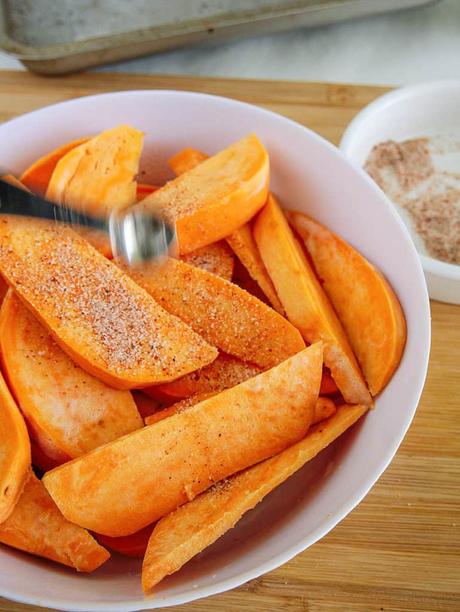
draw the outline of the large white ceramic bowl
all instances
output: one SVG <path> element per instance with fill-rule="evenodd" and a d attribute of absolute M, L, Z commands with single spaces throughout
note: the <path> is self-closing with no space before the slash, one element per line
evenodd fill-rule
<path fill-rule="evenodd" d="M 425 136 L 447 138 L 460 143 L 460 80 L 450 80 L 424 83 L 397 89 L 380 97 L 358 113 L 346 129 L 339 147 L 347 157 L 359 166 L 363 166 L 373 146 L 390 139 L 398 141 Z M 460 265 L 445 262 L 429 256 L 421 248 L 419 252 L 431 298 L 460 305 Z M 456 157 L 458 167 L 459 153 Z M 409 230 L 412 224 L 408 223 Z"/>
<path fill-rule="evenodd" d="M 354 428 L 270 495 L 215 544 L 188 563 L 183 569 L 160 584 L 154 596 L 144 598 L 140 584 L 140 562 L 115 556 L 103 567 L 91 575 L 80 574 L 5 547 L 0 547 L 0 595 L 19 601 L 66 610 L 93 611 L 137 610 L 178 604 L 233 588 L 282 564 L 324 536 L 359 503 L 389 464 L 413 418 L 426 375 L 430 341 L 430 320 L 427 290 L 418 257 L 405 226 L 381 192 L 363 172 L 353 167 L 336 148 L 309 130 L 285 118 L 262 109 L 228 99 L 199 94 L 170 91 L 135 91 L 82 98 L 51 106 L 0 125 L 0 165 L 18 173 L 39 156 L 65 142 L 122 123 L 129 123 L 146 133 L 142 181 L 160 182 L 169 176 L 165 160 L 179 149 L 188 145 L 213 153 L 250 132 L 256 132 L 270 152 L 272 171 L 272 187 L 286 207 L 307 212 L 346 238 L 383 271 L 398 294 L 407 318 L 408 338 L 402 362 L 392 381 L 378 399 L 374 410 Z"/>

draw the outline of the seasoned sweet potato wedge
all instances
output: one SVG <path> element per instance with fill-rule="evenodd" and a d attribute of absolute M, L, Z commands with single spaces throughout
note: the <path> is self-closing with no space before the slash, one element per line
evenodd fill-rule
<path fill-rule="evenodd" d="M 197 394 L 213 392 L 219 392 L 223 390 L 234 386 L 262 372 L 262 368 L 249 363 L 244 362 L 237 358 L 231 356 L 221 352 L 216 359 L 210 364 L 194 372 L 192 372 L 172 382 L 145 388 L 144 392 L 157 399 L 165 401 L 174 401 L 178 399 L 183 399 Z"/>
<path fill-rule="evenodd" d="M 90 138 L 82 138 L 67 143 L 61 146 L 42 157 L 37 160 L 22 173 L 20 180 L 29 190 L 41 196 L 45 195 L 52 175 L 57 164 L 69 151 L 87 142 Z"/>
<path fill-rule="evenodd" d="M 0 376 L 0 524 L 7 519 L 12 512 L 22 492 L 31 465 L 31 452 L 28 432 L 23 418 L 10 393 L 1 373 Z"/>
<path fill-rule="evenodd" d="M 130 126 L 122 125 L 105 131 L 73 149 L 60 159 L 53 172 L 45 195 L 53 201 L 96 215 L 105 215 L 115 208 L 123 208 L 136 202 L 136 180 L 143 141 L 143 134 Z"/>
<path fill-rule="evenodd" d="M 67 521 L 62 515 L 56 506 L 43 485 L 32 472 L 27 472 L 28 478 L 21 496 L 12 513 L 8 519 L 0 525 L 0 542 L 35 555 L 49 559 L 84 572 L 92 572 L 105 562 L 111 555 L 84 529 Z"/>
<path fill-rule="evenodd" d="M 112 536 L 127 535 L 141 529 L 197 495 L 215 482 L 279 452 L 304 436 L 311 422 L 320 385 L 322 366 L 322 345 L 318 343 L 304 350 L 270 370 L 239 385 L 215 395 L 178 414 L 125 436 L 45 474 L 43 481 L 54 500 L 68 520 L 102 534 Z"/>
<path fill-rule="evenodd" d="M 304 348 L 304 343 L 301 336 L 295 327 L 272 309 L 232 283 L 226 281 L 213 274 L 175 259 L 169 258 L 158 264 L 152 264 L 130 268 L 123 262 L 118 262 L 121 268 L 153 297 L 167 311 L 180 318 L 212 345 L 229 354 L 264 368 L 271 367 Z"/>
<path fill-rule="evenodd" d="M 56 343 L 47 331 L 11 290 L 2 305 L 0 316 L 0 342 L 3 365 L 8 376 L 10 386 L 26 419 L 49 437 L 54 446 L 71 458 L 77 457 L 103 444 L 141 427 L 143 423 L 130 392 L 111 388 L 78 367 Z"/>
<path fill-rule="evenodd" d="M 116 537 L 116 538 L 99 534 L 94 534 L 98 542 L 103 546 L 124 556 L 136 558 L 143 558 L 145 554 L 150 536 L 153 529 L 153 525 L 148 525 L 148 526 L 139 531 L 127 536 Z"/>
<path fill-rule="evenodd" d="M 185 504 L 159 521 L 152 532 L 144 559 L 142 573 L 142 583 L 145 592 L 149 591 L 166 576 L 177 571 L 189 560 L 233 527 L 244 514 L 258 503 L 269 493 L 310 460 L 356 422 L 368 409 L 363 406 L 341 406 L 331 418 L 311 428 L 304 439 L 275 456 L 224 481 L 219 483 L 190 502 Z"/>
<path fill-rule="evenodd" d="M 216 394 L 211 392 L 209 393 L 200 393 L 179 401 L 150 415 L 145 418 L 145 424 L 150 425 L 173 415 L 184 411 L 190 408 L 200 402 Z M 319 397 L 315 404 L 312 425 L 332 416 L 337 411 L 334 403 L 331 399 L 324 397 Z"/>
<path fill-rule="evenodd" d="M 250 135 L 206 160 L 191 170 L 171 181 L 141 202 L 139 206 L 146 207 L 164 215 L 169 221 L 176 224 L 179 253 L 184 254 L 217 241 L 221 239 L 248 221 L 266 202 L 269 177 L 269 162 L 267 152 L 255 135 Z"/>
<path fill-rule="evenodd" d="M 259 250 L 289 319 L 300 330 L 306 342 L 315 342 L 320 340 L 324 342 L 324 360 L 345 400 L 350 403 L 371 404 L 371 399 L 358 364 L 340 323 L 310 264 L 290 228 L 280 207 L 274 197 L 270 195 L 267 204 L 257 218 L 254 227 L 254 234 Z"/>
<path fill-rule="evenodd" d="M 154 185 L 137 183 L 136 195 L 137 201 L 140 201 L 158 189 L 159 187 Z"/>
<path fill-rule="evenodd" d="M 252 279 L 256 282 L 273 307 L 281 314 L 285 314 L 283 308 L 261 258 L 254 240 L 250 224 L 246 223 L 226 237 L 228 243 L 235 254 L 247 270 Z M 175 173 L 179 175 L 192 169 L 209 157 L 206 154 L 191 148 L 185 148 L 169 160 L 169 164 Z"/>
<path fill-rule="evenodd" d="M 100 254 L 70 229 L 19 217 L 1 217 L 0 222 L 0 272 L 67 354 L 84 369 L 107 384 L 121 389 L 141 387 L 172 380 L 209 363 L 216 357 L 217 352 L 181 321 L 165 312 L 151 297 L 116 266 Z"/>
<path fill-rule="evenodd" d="M 331 302 L 346 332 L 373 395 L 378 394 L 388 382 L 400 362 L 406 339 L 406 326 L 404 316 L 397 297 L 387 281 L 379 271 L 349 244 L 328 229 L 312 219 L 300 213 L 289 213 L 288 218 L 302 238 L 311 257 L 316 271 Z"/>
<path fill-rule="evenodd" d="M 234 257 L 232 251 L 224 241 L 220 241 L 195 250 L 181 257 L 184 262 L 217 275 L 226 280 L 231 281 L 234 267 Z"/>

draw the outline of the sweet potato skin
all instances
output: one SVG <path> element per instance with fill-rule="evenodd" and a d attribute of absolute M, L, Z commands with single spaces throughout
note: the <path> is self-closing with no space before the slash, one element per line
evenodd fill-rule
<path fill-rule="evenodd" d="M 346 402 L 351 403 L 371 404 L 372 400 L 351 347 L 339 321 L 311 266 L 292 232 L 276 199 L 270 194 L 267 204 L 258 216 L 254 225 L 254 236 L 263 260 L 276 288 L 289 320 L 298 328 L 307 342 L 324 341 L 324 363 L 329 369 Z"/>
<path fill-rule="evenodd" d="M 11 395 L 3 377 L 0 372 L 0 524 L 10 517 L 21 494 L 28 476 L 31 462 L 31 452 L 28 432 L 23 418 Z"/>
<path fill-rule="evenodd" d="M 64 351 L 85 370 L 110 386 L 123 389 L 140 387 L 172 380 L 209 363 L 217 356 L 217 351 L 178 319 L 168 314 L 143 290 L 84 240 L 68 228 L 24 218 L 3 216 L 0 220 L 0 273 L 16 291 L 21 299 L 51 334 Z"/>
<path fill-rule="evenodd" d="M 266 495 L 309 461 L 359 419 L 368 408 L 362 406 L 341 406 L 332 417 L 311 428 L 305 438 L 277 455 L 232 477 L 203 493 L 195 499 L 179 508 L 159 521 L 152 532 L 144 559 L 142 571 L 142 583 L 144 591 L 148 592 L 166 576 L 175 572 L 194 556 L 215 541 L 228 530 L 232 528 L 243 515 L 263 499 Z"/>
<path fill-rule="evenodd" d="M 300 213 L 289 213 L 288 218 L 302 238 L 311 257 L 317 273 L 322 280 L 324 289 L 332 303 L 345 330 L 368 383 L 372 395 L 378 394 L 386 385 L 400 362 L 406 339 L 406 324 L 401 306 L 393 290 L 383 275 L 354 248 L 328 229 L 312 219 Z"/>
<path fill-rule="evenodd" d="M 0 342 L 3 366 L 8 375 L 8 379 L 22 412 L 36 431 L 45 433 L 52 445 L 68 459 L 77 457 L 103 444 L 141 427 L 142 421 L 130 392 L 113 389 L 102 383 L 77 366 L 55 342 L 46 330 L 26 308 L 11 289 L 0 310 Z M 50 456 L 49 448 L 43 448 L 43 441 L 35 437 L 35 442 L 42 447 L 46 455 Z"/>
<path fill-rule="evenodd" d="M 28 472 L 28 478 L 21 496 L 12 513 L 8 519 L 0 525 L 0 542 L 35 555 L 46 558 L 71 567 L 83 572 L 93 572 L 111 556 L 87 531 L 67 521 L 59 511 L 43 485 L 32 472 Z"/>
<path fill-rule="evenodd" d="M 271 367 L 304 348 L 305 344 L 297 329 L 272 309 L 232 283 L 178 260 L 167 258 L 159 264 L 153 264 L 131 268 L 121 261 L 117 264 L 154 298 L 165 310 L 181 319 L 208 342 L 222 351 L 263 368 Z"/>
<path fill-rule="evenodd" d="M 127 535 L 141 529 L 197 495 L 219 480 L 279 452 L 304 436 L 311 422 L 320 384 L 322 364 L 322 345 L 317 343 L 274 368 L 233 388 L 211 397 L 185 411 L 135 432 L 45 474 L 43 481 L 54 500 L 68 520 L 104 535 L 115 536 Z"/>
<path fill-rule="evenodd" d="M 252 231 L 250 223 L 246 223 L 226 237 L 227 242 L 251 277 L 256 282 L 275 310 L 284 316 L 284 310 L 278 297 L 272 282 L 265 268 L 252 235 Z M 209 157 L 206 154 L 195 149 L 187 148 L 179 152 L 169 160 L 169 164 L 176 175 L 180 175 L 194 168 Z"/>
<path fill-rule="evenodd" d="M 269 161 L 267 152 L 255 135 L 251 134 L 173 180 L 143 200 L 138 206 L 152 210 L 163 215 L 166 219 L 175 224 L 179 251 L 182 255 L 221 239 L 251 219 L 266 201 L 269 178 Z"/>

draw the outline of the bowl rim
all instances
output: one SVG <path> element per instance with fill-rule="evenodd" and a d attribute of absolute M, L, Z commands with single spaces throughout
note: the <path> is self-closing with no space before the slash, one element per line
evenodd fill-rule
<path fill-rule="evenodd" d="M 361 168 L 352 155 L 351 148 L 359 137 L 358 133 L 363 124 L 372 119 L 373 114 L 389 107 L 419 96 L 435 93 L 444 94 L 452 90 L 460 91 L 460 79 L 447 79 L 443 80 L 437 80 L 396 88 L 378 97 L 356 114 L 345 130 L 339 144 L 340 149 L 348 159 Z M 444 279 L 460 281 L 460 264 L 455 264 L 443 261 L 425 254 L 418 251 L 424 270 Z"/>
<path fill-rule="evenodd" d="M 423 361 L 418 382 L 411 391 L 409 404 L 412 408 L 407 413 L 406 422 L 396 435 L 392 443 L 387 446 L 377 469 L 366 475 L 357 491 L 349 495 L 338 511 L 324 517 L 322 524 L 288 549 L 272 555 L 263 562 L 250 570 L 239 573 L 206 587 L 174 597 L 174 601 L 164 603 L 159 592 L 153 599 L 146 596 L 117 603 L 111 602 L 109 605 L 92 601 L 75 603 L 68 599 L 44 597 L 39 599 L 4 589 L 0 592 L 1 596 L 23 603 L 38 606 L 50 607 L 68 612 L 133 612 L 145 609 L 154 609 L 187 603 L 199 599 L 228 591 L 279 567 L 321 539 L 346 517 L 363 499 L 388 467 L 405 436 L 413 420 L 426 380 L 430 352 L 431 334 L 429 296 L 420 260 L 417 256 L 413 260 L 413 265 L 418 268 L 422 301 L 418 305 L 418 310 L 423 313 L 424 327 L 416 333 L 423 348 Z M 255 110 L 269 119 L 287 124 L 327 148 L 332 155 L 348 165 L 351 171 L 358 174 L 374 192 L 382 204 L 388 204 L 387 210 L 406 237 L 415 256 L 417 252 L 408 229 L 385 195 L 363 169 L 352 162 L 340 149 L 311 129 L 283 115 L 250 103 L 222 96 L 205 93 L 166 89 L 142 89 L 108 92 L 75 98 L 51 104 L 13 118 L 0 125 L 0 133 L 4 127 L 24 118 L 38 116 L 43 112 L 66 106 L 78 105 L 82 101 L 88 101 L 101 98 L 139 96 L 178 96 L 217 100 L 222 104 Z"/>

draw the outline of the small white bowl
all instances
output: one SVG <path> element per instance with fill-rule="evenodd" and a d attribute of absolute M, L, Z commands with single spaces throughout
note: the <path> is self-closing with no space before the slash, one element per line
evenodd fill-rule
<path fill-rule="evenodd" d="M 340 150 L 355 164 L 362 168 L 370 151 L 374 145 L 387 140 L 401 141 L 407 139 L 427 136 L 432 137 L 439 136 L 453 139 L 460 143 L 460 81 L 456 80 L 433 82 L 397 89 L 380 97 L 359 112 L 346 129 L 340 144 Z M 460 304 L 460 266 L 438 260 L 419 252 L 431 298 L 449 303 Z"/>
<path fill-rule="evenodd" d="M 146 133 L 142 181 L 160 182 L 168 176 L 166 160 L 181 148 L 191 145 L 212 154 L 250 132 L 257 133 L 269 151 L 272 171 L 272 187 L 285 206 L 309 213 L 348 240 L 381 269 L 395 289 L 406 315 L 408 338 L 401 364 L 390 383 L 376 401 L 376 408 L 355 427 L 271 494 L 217 542 L 188 563 L 177 573 L 161 582 L 154 596 L 143 597 L 140 580 L 141 562 L 116 556 L 92 575 L 81 574 L 0 545 L 0 595 L 26 603 L 70 611 L 128 611 L 176 605 L 230 589 L 277 567 L 324 536 L 358 504 L 389 464 L 413 418 L 425 380 L 430 344 L 430 320 L 428 296 L 420 262 L 407 229 L 387 199 L 363 171 L 355 168 L 336 148 L 313 132 L 285 118 L 257 107 L 224 98 L 176 91 L 136 91 L 81 98 L 42 109 L 0 125 L 0 164 L 18 173 L 39 156 L 66 142 L 126 122 Z"/>

